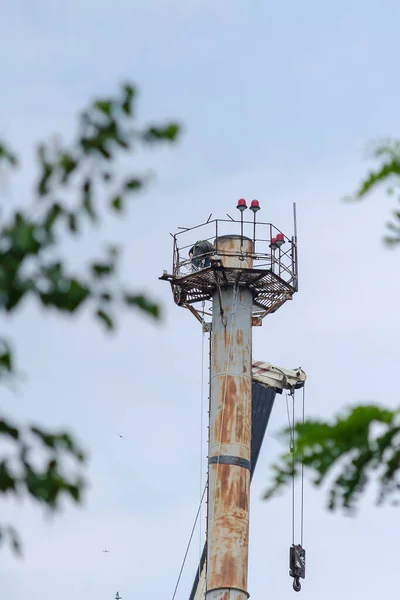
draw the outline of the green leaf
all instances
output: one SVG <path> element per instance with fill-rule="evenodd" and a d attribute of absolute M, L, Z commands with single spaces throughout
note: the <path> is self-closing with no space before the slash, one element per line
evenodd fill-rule
<path fill-rule="evenodd" d="M 396 140 L 386 140 L 379 143 L 372 154 L 375 159 L 381 159 L 382 163 L 378 169 L 374 171 L 370 171 L 366 178 L 362 182 L 353 197 L 347 199 L 351 200 L 357 200 L 363 197 L 374 189 L 379 184 L 386 182 L 390 183 L 398 181 L 400 173 L 400 143 Z M 389 185 L 387 189 L 388 194 L 393 194 L 393 185 Z"/>
<path fill-rule="evenodd" d="M 112 157 L 111 152 L 103 145 L 95 141 L 94 147 L 105 159 L 110 160 Z"/>
<path fill-rule="evenodd" d="M 399 244 L 400 244 L 400 236 L 398 237 L 393 237 L 387 236 L 385 237 L 384 238 L 384 243 L 388 246 L 392 248 L 393 248 Z"/>
<path fill-rule="evenodd" d="M 13 252 L 23 257 L 28 254 L 37 254 L 41 247 L 41 243 L 38 240 L 40 237 L 37 226 L 32 222 L 27 219 L 20 213 L 16 213 L 14 225 L 12 227 L 9 231 L 9 236 L 11 239 L 13 247 L 11 252 Z"/>
<path fill-rule="evenodd" d="M 31 426 L 30 431 L 35 435 L 40 438 L 44 445 L 53 450 L 57 448 L 56 447 L 58 436 L 53 434 L 49 434 L 40 429 L 35 426 Z"/>
<path fill-rule="evenodd" d="M 82 187 L 82 208 L 90 218 L 93 223 L 97 220 L 97 215 L 95 211 L 93 206 L 92 189 L 92 183 L 90 179 L 86 179 Z"/>
<path fill-rule="evenodd" d="M 105 159 L 110 160 L 111 158 L 111 154 L 109 150 L 105 147 L 103 142 L 100 136 L 94 137 L 89 137 L 81 136 L 79 143 L 83 151 L 86 156 L 90 156 L 94 154 L 100 153 Z"/>
<path fill-rule="evenodd" d="M 75 214 L 76 213 L 70 212 L 67 216 L 68 222 L 68 226 L 70 231 L 75 234 L 78 230 L 77 223 L 77 218 Z"/>
<path fill-rule="evenodd" d="M 72 173 L 78 168 L 78 161 L 70 153 L 66 152 L 60 154 L 59 159 L 59 167 L 62 174 L 61 179 L 62 183 L 67 183 Z"/>
<path fill-rule="evenodd" d="M 73 312 L 89 297 L 90 291 L 86 286 L 75 279 L 71 279 L 69 291 L 65 294 L 66 300 L 66 308 L 69 312 Z"/>
<path fill-rule="evenodd" d="M 52 306 L 58 310 L 71 313 L 75 312 L 80 305 L 90 296 L 90 291 L 87 286 L 75 279 L 67 280 L 62 278 L 58 283 L 54 283 L 52 291 L 48 292 L 37 292 L 44 306 Z M 63 287 L 62 291 L 60 291 L 60 287 Z M 51 276 L 49 276 L 49 280 L 51 281 Z"/>
<path fill-rule="evenodd" d="M 85 455 L 68 433 L 64 432 L 58 433 L 52 433 L 46 432 L 36 426 L 31 426 L 30 430 L 32 434 L 39 438 L 42 443 L 48 448 L 56 452 L 64 451 L 74 456 L 80 462 L 84 461 Z"/>
<path fill-rule="evenodd" d="M 127 84 L 123 87 L 124 94 L 123 101 L 121 107 L 123 111 L 125 114 L 130 116 L 132 113 L 132 104 L 135 93 L 136 95 L 136 90 L 131 85 Z"/>
<path fill-rule="evenodd" d="M 37 153 L 41 169 L 37 186 L 37 192 L 40 197 L 42 197 L 48 194 L 50 190 L 50 184 L 51 180 L 54 170 L 54 165 L 48 161 L 46 156 L 48 152 L 45 145 L 42 144 L 37 147 Z"/>
<path fill-rule="evenodd" d="M 112 111 L 112 102 L 109 100 L 102 100 L 104 101 L 99 100 L 94 103 L 95 108 L 97 109 L 105 115 L 109 117 L 111 117 Z"/>
<path fill-rule="evenodd" d="M 114 267 L 112 264 L 106 263 L 94 263 L 91 265 L 91 269 L 93 274 L 96 278 L 104 278 L 102 277 L 108 276 L 114 272 Z"/>
<path fill-rule="evenodd" d="M 28 282 L 18 281 L 20 280 L 15 280 L 10 288 L 9 288 L 4 307 L 8 313 L 12 312 L 19 304 L 29 290 L 30 288 Z"/>
<path fill-rule="evenodd" d="M 143 180 L 142 180 L 135 178 L 133 178 L 126 181 L 125 181 L 124 185 L 124 189 L 127 191 L 136 191 L 142 188 L 143 186 Z"/>
<path fill-rule="evenodd" d="M 8 461 L 4 460 L 0 462 L 0 493 L 6 493 L 10 491 L 16 491 L 16 480 L 8 466 Z"/>
<path fill-rule="evenodd" d="M 130 307 L 134 306 L 140 309 L 154 318 L 158 319 L 160 315 L 159 305 L 152 302 L 146 296 L 142 295 L 135 295 L 127 293 L 124 296 L 124 301 L 126 305 Z"/>
<path fill-rule="evenodd" d="M 19 430 L 14 426 L 7 423 L 4 419 L 0 419 L 0 435 L 3 435 L 8 436 L 15 440 L 19 440 L 20 434 Z"/>
<path fill-rule="evenodd" d="M 11 349 L 9 345 L 6 340 L 0 338 L 0 377 L 6 374 L 10 374 L 13 369 L 12 356 Z"/>
<path fill-rule="evenodd" d="M 180 127 L 177 123 L 172 123 L 164 129 L 164 138 L 171 141 L 175 141 L 180 131 Z"/>
<path fill-rule="evenodd" d="M 361 184 L 355 195 L 355 198 L 358 199 L 362 198 L 374 188 L 375 188 L 378 183 L 381 183 L 386 180 L 393 175 L 398 176 L 400 175 L 400 160 L 394 159 L 389 162 L 382 165 L 378 171 L 371 171 L 365 179 Z"/>
<path fill-rule="evenodd" d="M 120 212 L 123 210 L 123 201 L 121 196 L 119 195 L 115 197 L 114 197 L 111 202 L 111 206 L 115 211 Z"/>
<path fill-rule="evenodd" d="M 63 210 L 61 205 L 58 203 L 53 203 L 48 210 L 43 224 L 45 229 L 48 231 L 50 231 L 58 220 L 59 216 L 63 214 Z"/>
<path fill-rule="evenodd" d="M 114 327 L 113 321 L 110 315 L 103 310 L 99 308 L 96 312 L 97 317 L 99 318 L 108 330 L 112 330 Z"/>
<path fill-rule="evenodd" d="M 80 502 L 81 498 L 81 486 L 77 485 L 69 485 L 68 490 L 71 497 L 76 503 Z"/>
<path fill-rule="evenodd" d="M 51 263 L 46 266 L 42 267 L 41 272 L 55 287 L 59 287 L 61 278 L 63 277 L 63 267 L 61 262 L 57 261 L 58 262 Z"/>
<path fill-rule="evenodd" d="M 17 166 L 18 162 L 18 160 L 15 154 L 10 151 L 7 147 L 5 143 L 1 142 L 0 143 L 0 162 L 2 161 L 6 162 L 10 165 L 9 166 L 13 167 Z"/>
<path fill-rule="evenodd" d="M 166 141 L 175 141 L 178 136 L 180 132 L 180 126 L 176 123 L 171 123 L 166 126 L 160 127 L 150 127 L 144 132 L 142 136 L 143 140 L 147 142 Z"/>

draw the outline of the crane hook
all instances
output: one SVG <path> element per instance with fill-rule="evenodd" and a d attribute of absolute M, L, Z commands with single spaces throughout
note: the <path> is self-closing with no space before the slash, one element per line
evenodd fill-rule
<path fill-rule="evenodd" d="M 294 578 L 293 583 L 293 587 L 294 591 L 299 592 L 301 591 L 301 583 L 299 579 L 300 578 Z"/>

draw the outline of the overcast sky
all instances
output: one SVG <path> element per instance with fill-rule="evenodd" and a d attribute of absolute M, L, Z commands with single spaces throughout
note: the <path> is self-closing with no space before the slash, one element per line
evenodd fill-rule
<path fill-rule="evenodd" d="M 157 279 L 171 264 L 171 230 L 234 212 L 237 198 L 260 199 L 263 219 L 290 233 L 292 201 L 298 204 L 300 293 L 254 331 L 254 358 L 285 367 L 303 366 L 308 376 L 306 407 L 308 415 L 328 417 L 350 402 L 378 400 L 394 406 L 397 401 L 399 253 L 384 249 L 381 240 L 393 201 L 379 194 L 360 205 L 346 205 L 341 198 L 354 190 L 368 167 L 364 148 L 369 140 L 397 134 L 399 90 L 397 41 L 400 21 L 400 6 L 396 0 L 279 1 L 199 0 L 79 0 L 3 0 L 1 4 L 0 45 L 2 56 L 0 132 L 23 157 L 24 169 L 3 192 L 4 207 L 32 202 L 33 144 L 55 133 L 70 137 L 77 112 L 95 95 L 113 93 L 121 81 L 130 80 L 140 87 L 138 114 L 141 123 L 179 117 L 186 129 L 178 146 L 131 157 L 130 169 L 155 169 L 158 177 L 147 193 L 137 197 L 127 220 L 111 219 L 104 228 L 70 249 L 72 263 L 96 253 L 102 239 L 118 240 L 125 248 L 123 278 L 163 303 L 164 315 L 161 326 L 137 315 L 123 315 L 117 336 L 110 340 L 86 314 L 73 321 L 46 314 L 29 304 L 3 326 L 17 344 L 19 365 L 26 377 L 15 394 L 3 388 L 0 407 L 16 417 L 72 429 L 91 455 L 87 473 L 92 485 L 82 509 L 68 504 L 60 517 L 49 519 L 28 504 L 2 503 L 1 521 L 13 520 L 24 537 L 25 559 L 17 560 L 4 548 L 0 563 L 1 597 L 13 600 L 72 600 L 112 600 L 118 589 L 123 599 L 170 600 L 199 501 L 201 373 L 202 333 L 192 314 L 174 305 L 168 284 Z M 305 530 L 307 574 L 302 593 L 311 600 L 352 599 L 362 593 L 364 600 L 397 597 L 399 514 L 392 508 L 374 508 L 373 496 L 365 499 L 355 520 L 325 511 L 325 494 L 306 487 Z M 291 542 L 290 493 L 267 504 L 260 499 L 274 460 L 282 448 L 273 435 L 287 422 L 284 398 L 277 399 L 252 485 L 249 591 L 252 598 L 293 598 L 292 581 L 288 575 L 288 553 Z M 198 532 L 176 600 L 187 600 L 199 551 Z"/>

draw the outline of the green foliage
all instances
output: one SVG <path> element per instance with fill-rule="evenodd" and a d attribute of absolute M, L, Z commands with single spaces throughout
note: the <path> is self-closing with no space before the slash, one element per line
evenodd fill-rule
<path fill-rule="evenodd" d="M 8 341 L 4 339 L 0 339 L 0 378 L 3 378 L 11 373 L 13 369 L 12 356 L 11 349 Z"/>
<path fill-rule="evenodd" d="M 0 165 L 2 162 L 11 167 L 17 166 L 18 162 L 16 155 L 9 150 L 3 143 L 0 143 Z"/>
<path fill-rule="evenodd" d="M 69 456 L 79 463 L 83 463 L 85 458 L 84 454 L 67 432 L 54 433 L 45 431 L 36 426 L 30 426 L 26 431 L 1 417 L 0 422 L 0 435 L 10 440 L 14 446 L 14 451 L 12 455 L 0 461 L 0 494 L 12 494 L 16 496 L 29 495 L 36 503 L 40 503 L 52 510 L 57 509 L 62 497 L 68 497 L 76 502 L 80 502 L 84 488 L 84 481 L 79 474 L 72 476 L 64 473 L 62 467 L 63 458 Z M 0 542 L 8 538 L 16 552 L 21 552 L 21 543 L 17 533 L 12 526 L 0 526 Z M 32 451 L 36 451 L 42 447 L 46 456 L 41 467 L 35 466 L 31 459 Z M 34 443 L 39 440 L 39 446 Z"/>
<path fill-rule="evenodd" d="M 114 244 L 109 246 L 101 257 L 93 258 L 81 273 L 71 273 L 62 259 L 54 259 L 63 236 L 77 236 L 87 225 L 93 226 L 101 221 L 100 191 L 106 198 L 106 207 L 116 214 L 124 215 L 130 197 L 145 187 L 148 179 L 136 173 L 117 176 L 115 164 L 120 156 L 149 143 L 175 142 L 181 128 L 174 122 L 161 125 L 152 125 L 141 129 L 135 126 L 135 101 L 138 93 L 133 86 L 126 84 L 115 97 L 97 99 L 79 116 L 78 127 L 73 143 L 67 145 L 57 142 L 40 144 L 37 149 L 38 175 L 35 190 L 35 205 L 26 210 L 18 210 L 0 225 L 0 312 L 12 313 L 31 297 L 43 307 L 64 314 L 74 315 L 85 306 L 108 332 L 114 330 L 116 316 L 124 307 L 138 309 L 156 320 L 160 315 L 159 306 L 149 298 L 121 285 L 118 280 L 118 266 L 119 250 Z M 35 502 L 56 510 L 63 496 L 80 502 L 84 483 L 81 475 L 67 476 L 62 469 L 63 457 L 71 456 L 80 466 L 85 457 L 73 439 L 67 432 L 44 432 L 41 428 L 31 425 L 26 432 L 0 415 L 0 435 L 12 441 L 15 447 L 15 456 L 0 458 L 0 493 L 18 495 L 27 493 Z M 0 337 L 0 378 L 12 377 L 14 373 L 14 359 L 9 341 Z M 0 142 L 0 167 L 9 169 L 18 167 L 18 159 L 5 143 Z M 20 548 L 19 536 L 11 526 L 4 526 L 0 531 L 0 540 L 9 538 L 15 551 Z M 40 469 L 34 466 L 30 457 L 39 447 L 46 455 L 45 465 Z"/>
<path fill-rule="evenodd" d="M 35 209 L 35 216 L 20 211 L 15 213 L 9 223 L 4 224 L 0 230 L 0 308 L 10 313 L 28 296 L 35 296 L 42 305 L 73 314 L 85 303 L 93 304 L 93 313 L 108 330 L 113 329 L 116 311 L 121 305 L 138 308 L 156 319 L 159 315 L 159 309 L 155 304 L 130 290 L 122 289 L 112 280 L 114 291 L 110 292 L 110 282 L 117 273 L 116 257 L 107 256 L 89 265 L 86 276 L 70 275 L 61 262 L 54 262 L 49 256 L 49 250 L 56 247 L 62 232 L 76 234 L 83 227 L 85 220 L 93 225 L 99 221 L 99 205 L 96 190 L 105 186 L 109 191 L 107 205 L 116 213 L 123 213 L 130 195 L 139 191 L 146 185 L 146 179 L 135 174 L 119 179 L 112 168 L 112 164 L 119 156 L 120 152 L 129 152 L 140 142 L 174 142 L 177 138 L 180 127 L 174 122 L 159 127 L 153 125 L 141 130 L 132 127 L 133 103 L 137 91 L 131 86 L 124 85 L 119 97 L 97 100 L 81 114 L 75 143 L 65 147 L 60 144 L 40 144 L 38 148 L 39 175 L 36 189 L 40 210 Z M 73 208 L 59 199 L 63 193 L 70 190 L 72 185 L 78 200 Z M 17 164 L 16 159 L 4 144 L 0 144 L 0 158 L 13 166 Z M 36 266 L 30 268 L 28 274 L 24 268 L 27 260 L 33 258 Z"/>
<path fill-rule="evenodd" d="M 272 484 L 265 493 L 265 498 L 269 499 L 291 482 L 293 474 L 298 477 L 303 462 L 305 471 L 312 473 L 314 485 L 319 486 L 327 480 L 335 467 L 337 471 L 330 486 L 328 508 L 334 510 L 341 507 L 351 512 L 376 471 L 379 490 L 377 503 L 382 504 L 387 498 L 399 495 L 400 487 L 400 410 L 390 411 L 374 405 L 361 405 L 348 410 L 344 415 L 336 417 L 331 423 L 318 420 L 310 420 L 295 425 L 295 445 L 294 454 L 287 452 L 281 455 L 279 462 L 273 466 L 274 479 Z M 287 428 L 280 434 L 286 438 L 290 433 Z M 379 432 L 373 430 L 373 426 L 379 424 Z M 393 503 L 397 504 L 398 500 L 394 498 Z"/>
<path fill-rule="evenodd" d="M 384 184 L 388 186 L 386 190 L 389 195 L 393 195 L 399 186 L 400 180 L 400 140 L 387 140 L 378 144 L 372 153 L 372 157 L 381 162 L 377 170 L 370 171 L 361 183 L 358 189 L 355 193 L 349 200 L 359 200 L 364 198 L 367 194 L 376 189 L 379 185 Z M 384 238 L 387 245 L 394 247 L 400 243 L 400 210 L 393 210 L 393 220 L 387 223 L 387 227 L 391 234 Z M 397 199 L 400 203 L 400 194 L 398 194 Z"/>
<path fill-rule="evenodd" d="M 341 508 L 348 512 L 353 511 L 366 487 L 375 474 L 378 487 L 378 505 L 390 498 L 395 506 L 399 504 L 400 480 L 400 425 L 399 418 L 400 410 L 387 410 L 375 405 L 359 405 L 349 410 L 345 415 L 336 417 L 331 423 L 319 420 L 308 420 L 304 423 L 296 423 L 294 429 L 295 445 L 293 453 L 287 452 L 282 454 L 277 464 L 273 465 L 273 481 L 265 493 L 265 498 L 269 499 L 288 486 L 293 477 L 297 477 L 301 471 L 312 474 L 314 485 L 320 486 L 333 474 L 329 491 L 328 508 L 334 510 Z M 392 196 L 400 183 L 400 141 L 388 140 L 377 145 L 372 156 L 381 163 L 377 169 L 368 173 L 353 196 L 347 199 L 355 201 L 362 199 L 381 184 L 387 185 L 386 192 Z M 391 234 L 385 237 L 385 242 L 393 247 L 400 243 L 400 211 L 396 209 L 393 213 L 393 221 L 386 224 Z M 280 433 L 287 440 L 290 431 L 286 429 Z M 373 428 L 379 424 L 379 433 Z M 400 200 L 400 193 L 396 199 Z"/>

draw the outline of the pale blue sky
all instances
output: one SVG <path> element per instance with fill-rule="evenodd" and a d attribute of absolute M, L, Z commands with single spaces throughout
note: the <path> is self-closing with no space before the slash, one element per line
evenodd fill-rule
<path fill-rule="evenodd" d="M 398 270 L 400 255 L 384 249 L 380 240 L 392 201 L 379 194 L 361 205 L 347 206 L 340 199 L 354 190 L 369 164 L 364 159 L 368 140 L 397 133 L 399 90 L 397 50 L 400 6 L 396 1 L 283 1 L 279 3 L 199 0 L 96 1 L 3 0 L 0 24 L 2 75 L 0 132 L 23 156 L 25 168 L 2 195 L 5 207 L 31 202 L 33 143 L 54 133 L 71 136 L 77 112 L 95 95 L 113 93 L 120 81 L 131 80 L 140 87 L 138 114 L 141 122 L 179 117 L 186 129 L 178 147 L 134 156 L 120 168 L 155 169 L 158 177 L 147 193 L 137 198 L 125 223 L 114 219 L 71 251 L 72 262 L 91 255 L 101 239 L 119 239 L 126 249 L 123 276 L 164 303 L 165 320 L 159 328 L 136 316 L 125 316 L 119 334 L 110 342 L 84 314 L 75 322 L 44 315 L 29 305 L 2 327 L 17 341 L 19 363 L 28 377 L 15 396 L 4 390 L 0 405 L 15 415 L 73 428 L 91 453 L 89 472 L 92 488 L 84 509 L 66 508 L 62 516 L 48 523 L 39 510 L 4 503 L 2 520 L 11 519 L 20 526 L 26 546 L 26 559 L 19 563 L 4 549 L 0 568 L 2 596 L 15 600 L 85 597 L 89 600 L 109 600 L 119 590 L 124 599 L 170 600 L 198 503 L 201 333 L 193 316 L 174 306 L 168 286 L 156 278 L 170 266 L 170 231 L 233 211 L 238 197 L 259 198 L 264 219 L 290 231 L 292 201 L 299 203 L 300 293 L 254 332 L 254 358 L 287 367 L 302 365 L 308 374 L 307 413 L 328 416 L 348 402 L 380 399 L 392 404 L 399 400 L 393 383 L 398 365 Z M 365 503 L 356 521 L 326 513 L 323 495 L 307 488 L 305 545 L 308 553 L 308 569 L 303 594 L 311 600 L 349 600 L 362 593 L 365 600 L 384 594 L 388 600 L 397 597 L 398 513 Z M 265 505 L 260 499 L 270 464 L 281 448 L 272 434 L 287 423 L 283 399 L 277 401 L 252 487 L 250 574 L 250 597 L 293 598 L 287 563 L 290 540 L 290 495 Z M 177 600 L 187 600 L 198 551 L 197 538 Z"/>

